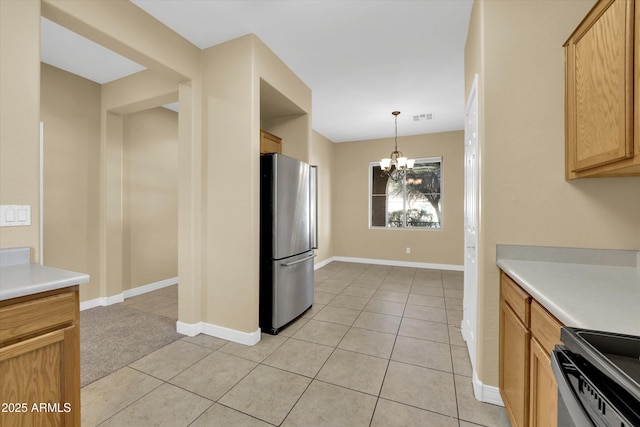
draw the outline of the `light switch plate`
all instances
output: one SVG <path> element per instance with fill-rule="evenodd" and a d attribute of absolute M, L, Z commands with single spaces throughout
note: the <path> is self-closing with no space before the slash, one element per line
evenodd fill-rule
<path fill-rule="evenodd" d="M 0 205 L 0 227 L 23 226 L 31 226 L 31 205 Z"/>

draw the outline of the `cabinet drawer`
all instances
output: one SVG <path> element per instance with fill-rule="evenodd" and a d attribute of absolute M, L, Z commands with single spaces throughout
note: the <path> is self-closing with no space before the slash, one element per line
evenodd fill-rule
<path fill-rule="evenodd" d="M 550 354 L 556 344 L 560 344 L 560 328 L 563 325 L 544 309 L 538 302 L 534 300 L 531 305 L 531 334 L 541 345 L 543 349 L 547 352 L 547 355 Z"/>
<path fill-rule="evenodd" d="M 524 324 L 528 327 L 530 319 L 530 308 L 531 296 L 518 285 L 507 275 L 503 272 L 501 272 L 501 296 L 509 305 Z"/>
<path fill-rule="evenodd" d="M 75 292 L 70 291 L 28 300 L 22 300 L 13 304 L 7 305 L 0 307 L 0 343 L 4 343 L 10 341 L 44 330 L 67 324 L 73 323 L 75 318 L 76 296 Z"/>

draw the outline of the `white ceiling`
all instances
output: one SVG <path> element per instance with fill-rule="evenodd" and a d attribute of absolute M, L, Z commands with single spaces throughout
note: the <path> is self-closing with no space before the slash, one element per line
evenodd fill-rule
<path fill-rule="evenodd" d="M 464 48 L 473 0 L 139 0 L 130 1 L 202 49 L 250 33 L 256 34 L 300 78 L 312 89 L 312 128 L 334 142 L 393 137 L 394 129 L 392 111 L 399 109 L 398 132 L 401 136 L 463 129 L 464 105 Z M 102 84 L 142 70 L 142 66 L 42 18 L 42 61 Z M 432 113 L 435 119 L 415 121 L 413 117 Z"/>

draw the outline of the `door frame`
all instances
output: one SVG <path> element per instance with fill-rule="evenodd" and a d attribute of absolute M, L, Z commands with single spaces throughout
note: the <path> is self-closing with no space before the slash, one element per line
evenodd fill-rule
<path fill-rule="evenodd" d="M 463 338 L 466 342 L 472 367 L 473 377 L 477 379 L 477 315 L 478 293 L 478 241 L 479 207 L 479 129 L 478 90 L 478 74 L 475 74 L 465 110 L 465 126 L 464 130 L 465 146 L 464 230 L 464 284 L 463 307 L 463 319 L 461 325 Z"/>

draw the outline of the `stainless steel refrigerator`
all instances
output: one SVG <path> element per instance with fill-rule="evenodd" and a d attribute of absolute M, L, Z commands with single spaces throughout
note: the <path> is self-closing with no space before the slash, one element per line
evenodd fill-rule
<path fill-rule="evenodd" d="M 314 295 L 314 249 L 317 249 L 317 168 L 293 158 L 278 154 L 261 155 L 260 218 L 260 283 L 259 318 L 261 330 L 274 335 L 312 306 Z"/>

